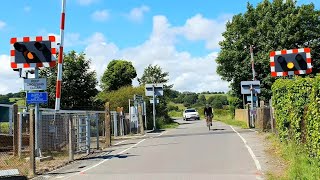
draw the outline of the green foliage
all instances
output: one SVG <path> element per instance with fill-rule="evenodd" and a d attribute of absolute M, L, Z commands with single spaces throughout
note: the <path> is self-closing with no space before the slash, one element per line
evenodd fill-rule
<path fill-rule="evenodd" d="M 208 103 L 215 109 L 224 109 L 222 108 L 226 105 L 228 105 L 228 103 L 227 96 L 223 95 L 215 95 L 217 96 L 212 96 L 208 99 Z"/>
<path fill-rule="evenodd" d="M 142 85 L 142 84 L 159 83 L 164 83 L 168 82 L 167 76 L 168 78 L 169 74 L 168 72 L 163 72 L 161 67 L 157 65 L 153 66 L 151 64 L 146 68 L 145 68 L 144 72 L 141 78 L 138 78 L 138 82 Z"/>
<path fill-rule="evenodd" d="M 84 53 L 77 54 L 75 51 L 70 51 L 69 53 L 64 55 L 63 79 L 62 83 L 61 96 L 61 109 L 91 109 L 101 105 L 97 102 L 94 101 L 94 97 L 98 94 L 98 90 L 96 88 L 97 85 L 96 72 L 90 70 L 90 65 L 91 61 L 86 59 Z M 55 104 L 56 90 L 57 68 L 45 68 L 40 71 L 40 77 L 47 78 L 47 88 L 49 99 L 47 107 L 54 108 Z"/>
<path fill-rule="evenodd" d="M 136 71 L 131 62 L 123 60 L 112 60 L 108 65 L 108 66 L 103 75 L 101 79 L 101 87 L 105 92 L 110 91 L 117 90 L 122 87 L 132 85 L 132 79 L 136 78 L 137 74 Z"/>
<path fill-rule="evenodd" d="M 200 95 L 198 101 L 199 104 L 204 105 L 208 102 L 207 101 L 205 95 Z"/>
<path fill-rule="evenodd" d="M 198 95 L 196 93 L 193 93 L 185 95 L 183 99 L 183 103 L 185 107 L 188 107 L 196 103 L 197 103 L 198 99 Z"/>
<path fill-rule="evenodd" d="M 247 128 L 247 124 L 245 122 L 236 120 L 234 119 L 232 113 L 229 112 L 231 111 L 225 110 L 217 109 L 219 110 L 214 110 L 214 119 L 230 125 L 237 126 L 243 128 Z"/>
<path fill-rule="evenodd" d="M 10 133 L 9 132 L 9 122 L 0 122 L 0 125 L 1 133 L 6 134 Z"/>
<path fill-rule="evenodd" d="M 167 108 L 168 111 L 178 111 L 179 109 L 179 107 L 177 106 L 171 105 L 169 104 Z"/>
<path fill-rule="evenodd" d="M 156 126 L 160 129 L 169 129 L 176 128 L 180 125 L 178 123 L 174 122 L 170 119 L 170 121 L 169 123 L 167 119 L 163 117 L 160 117 L 156 119 Z"/>
<path fill-rule="evenodd" d="M 143 86 L 138 87 L 126 86 L 127 87 L 122 87 L 119 89 L 115 91 L 107 92 L 100 92 L 97 98 L 104 102 L 110 102 L 110 109 L 112 110 L 116 110 L 117 107 L 123 107 L 125 112 L 128 112 L 129 107 L 129 103 L 128 101 L 129 99 L 133 99 L 135 93 L 137 95 L 142 95 L 144 99 L 146 99 Z"/>
<path fill-rule="evenodd" d="M 0 104 L 11 104 L 15 103 L 21 99 L 19 98 L 23 98 L 25 97 L 25 93 L 23 92 L 20 92 L 16 93 L 9 93 L 5 95 L 1 95 L 0 93 Z"/>
<path fill-rule="evenodd" d="M 237 97 L 235 97 L 235 96 L 232 92 L 231 90 L 229 93 L 228 91 L 228 95 L 227 97 L 229 106 L 228 107 L 230 112 L 233 118 L 235 115 L 235 109 L 239 107 L 239 103 L 242 101 Z"/>
<path fill-rule="evenodd" d="M 277 180 L 279 179 L 283 180 L 288 179 L 315 179 L 319 178 L 320 170 L 320 161 L 316 159 L 311 157 L 308 155 L 308 151 L 305 147 L 295 143 L 296 142 L 289 141 L 285 143 L 281 142 L 277 137 L 273 135 L 269 135 L 267 138 L 272 144 L 273 148 L 275 152 L 272 154 L 279 154 L 279 156 L 285 160 L 288 165 L 285 172 L 279 176 L 278 174 L 273 174 L 273 172 L 272 171 L 268 173 L 268 179 L 273 179 Z"/>
<path fill-rule="evenodd" d="M 320 96 L 319 92 L 320 88 L 320 75 L 315 78 L 297 78 L 292 80 L 284 79 L 280 79 L 276 81 L 272 87 L 273 97 L 273 105 L 275 109 L 275 115 L 278 133 L 281 140 L 286 141 L 289 139 L 293 141 L 297 144 L 305 144 L 309 151 L 311 156 L 316 157 L 320 159 L 320 133 L 319 102 Z"/>
<path fill-rule="evenodd" d="M 5 95 L 0 95 L 0 104 L 9 104 L 10 102 L 9 97 Z"/>
<path fill-rule="evenodd" d="M 310 47 L 313 60 L 314 73 L 318 72 L 320 61 L 320 52 L 316 50 L 320 49 L 320 41 L 319 37 L 320 31 L 320 11 L 315 9 L 313 4 L 298 6 L 295 0 L 274 0 L 271 2 L 268 0 L 264 0 L 255 7 L 249 3 L 247 6 L 247 11 L 242 14 L 235 15 L 230 22 L 227 23 L 226 30 L 223 34 L 224 40 L 220 42 L 221 48 L 221 52 L 216 60 L 218 64 L 217 72 L 225 80 L 231 82 L 231 87 L 235 94 L 235 97 L 239 97 L 238 105 L 242 106 L 242 97 L 240 91 L 240 82 L 246 80 L 252 79 L 250 55 L 248 46 L 253 44 L 256 48 L 254 54 L 256 78 L 261 81 L 261 90 L 260 99 L 268 101 L 272 95 L 271 88 L 274 78 L 270 77 L 269 56 L 270 51 L 277 50 L 305 47 Z"/>

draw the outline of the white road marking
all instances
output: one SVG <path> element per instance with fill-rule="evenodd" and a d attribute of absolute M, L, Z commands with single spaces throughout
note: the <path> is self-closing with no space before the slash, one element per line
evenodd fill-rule
<path fill-rule="evenodd" d="M 115 144 L 114 145 L 114 146 L 118 145 L 127 141 L 128 140 L 124 140 L 119 142 Z"/>
<path fill-rule="evenodd" d="M 106 161 L 110 161 L 108 160 L 112 159 L 113 156 L 110 156 L 110 158 L 104 160 L 90 167 L 79 172 L 66 177 L 63 179 L 67 179 L 69 178 L 85 172 L 98 166 L 106 162 Z M 142 139 L 142 140 L 138 142 L 132 146 L 116 154 L 118 155 L 122 154 L 127 151 L 135 147 L 141 143 L 146 140 L 146 139 Z M 166 131 L 162 133 L 156 136 L 158 137 L 162 135 L 168 131 Z M 122 143 L 122 141 L 116 144 L 115 145 Z M 145 135 L 141 137 L 145 137 L 147 135 L 145 134 Z M 148 138 L 146 138 L 149 139 L 154 138 L 152 137 Z"/>
<path fill-rule="evenodd" d="M 262 170 L 261 166 L 257 158 L 253 152 L 252 150 L 247 143 L 247 141 L 239 134 L 241 133 L 239 133 L 231 126 L 230 126 L 237 135 L 241 138 L 249 152 L 251 156 L 255 163 L 257 170 L 260 171 Z"/>
<path fill-rule="evenodd" d="M 147 139 L 142 139 L 142 140 L 130 147 L 116 154 L 118 155 L 122 154 L 127 151 L 138 145 Z"/>

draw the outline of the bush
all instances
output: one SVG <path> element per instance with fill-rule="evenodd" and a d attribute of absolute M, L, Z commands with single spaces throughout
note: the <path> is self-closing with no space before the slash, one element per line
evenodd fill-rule
<path fill-rule="evenodd" d="M 177 106 L 172 105 L 168 105 L 167 110 L 170 111 L 179 111 L 179 107 Z"/>
<path fill-rule="evenodd" d="M 273 97 L 273 105 L 275 109 L 275 115 L 278 133 L 279 136 L 282 141 L 286 141 L 289 139 L 293 140 L 296 144 L 304 144 L 308 149 L 311 156 L 316 157 L 320 160 L 320 111 L 319 113 L 320 104 L 320 75 L 315 78 L 297 78 L 292 80 L 284 79 L 279 79 L 274 83 L 272 87 Z"/>

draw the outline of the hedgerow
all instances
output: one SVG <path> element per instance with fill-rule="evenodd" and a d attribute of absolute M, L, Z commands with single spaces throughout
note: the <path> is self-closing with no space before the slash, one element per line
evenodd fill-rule
<path fill-rule="evenodd" d="M 272 88 L 273 96 L 272 98 L 273 102 L 273 106 L 275 109 L 275 115 L 278 135 L 282 141 L 293 140 L 296 144 L 300 144 L 306 146 L 309 151 L 310 156 L 316 157 L 320 159 L 320 110 L 319 112 L 320 104 L 320 76 L 313 78 L 303 78 L 299 77 L 292 79 L 279 79 L 273 84 Z"/>

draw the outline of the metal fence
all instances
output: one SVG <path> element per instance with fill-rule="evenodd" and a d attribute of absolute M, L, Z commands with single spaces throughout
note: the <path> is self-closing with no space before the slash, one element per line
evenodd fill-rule
<path fill-rule="evenodd" d="M 1 170 L 16 169 L 23 175 L 27 175 L 34 171 L 30 167 L 30 155 L 33 154 L 31 137 L 35 136 L 35 144 L 36 168 L 36 172 L 41 174 L 54 169 L 71 161 L 85 156 L 94 151 L 99 151 L 107 146 L 107 133 L 114 137 L 140 133 L 142 124 L 136 120 L 142 121 L 141 116 L 133 120 L 129 118 L 129 115 L 114 111 L 110 111 L 110 121 L 106 121 L 106 111 L 84 111 L 62 110 L 57 112 L 52 109 L 40 109 L 39 118 L 35 126 L 35 132 L 33 133 L 31 124 L 30 113 L 21 110 L 18 113 L 18 106 L 15 111 L 11 110 L 12 121 L 11 124 L 11 133 L 1 134 L 0 141 L 0 177 L 1 175 Z M 106 132 L 106 122 L 110 122 L 109 127 L 110 133 Z"/>

